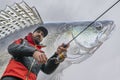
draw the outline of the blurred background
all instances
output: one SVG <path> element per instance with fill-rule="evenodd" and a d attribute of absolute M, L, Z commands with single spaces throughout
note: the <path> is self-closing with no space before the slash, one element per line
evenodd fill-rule
<path fill-rule="evenodd" d="M 120 27 L 119 29 L 120 21 L 120 3 L 119 3 L 114 7 L 101 18 L 98 20 L 113 20 L 115 23 L 116 24 L 116 28 L 113 33 L 110 39 L 109 39 L 96 51 L 94 55 L 85 61 L 79 64 L 75 64 L 71 66 L 65 70 L 63 76 L 63 80 L 103 80 L 120 80 L 120 41 Z M 118 0 L 23 0 L 27 3 L 31 6 L 35 6 L 39 12 L 44 22 L 66 22 L 71 21 L 69 22 L 76 21 L 92 21 L 107 9 L 114 3 Z M 3 10 L 5 9 L 6 5 L 12 5 L 16 2 L 17 3 L 21 2 L 22 0 L 0 0 L 0 9 Z"/>

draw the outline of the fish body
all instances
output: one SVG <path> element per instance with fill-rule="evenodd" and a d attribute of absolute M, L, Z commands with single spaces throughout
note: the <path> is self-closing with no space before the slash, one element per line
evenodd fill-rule
<path fill-rule="evenodd" d="M 64 62 L 60 64 L 60 66 L 56 69 L 57 70 L 50 75 L 47 75 L 42 72 L 40 72 L 38 76 L 38 80 L 43 80 L 41 79 L 50 80 L 62 80 L 62 78 L 61 76 L 63 71 L 67 68 L 73 64 L 77 64 L 87 59 L 94 54 L 97 49 L 109 38 L 111 34 L 115 27 L 115 25 L 113 21 L 109 21 L 108 20 L 104 21 L 98 21 L 93 24 L 89 27 L 74 40 L 70 43 L 70 46 L 67 53 L 67 57 Z M 47 46 L 44 50 L 48 56 L 49 56 L 54 53 L 56 49 L 59 45 L 63 43 L 67 43 L 77 35 L 89 25 L 92 21 L 84 21 L 80 22 L 62 23 L 47 23 L 42 26 L 45 26 L 48 30 L 49 34 L 45 39 L 43 42 L 43 44 L 46 44 Z"/>
<path fill-rule="evenodd" d="M 70 43 L 70 46 L 67 53 L 67 57 L 64 62 L 60 64 L 60 65 L 55 72 L 54 72 L 50 75 L 45 74 L 41 72 L 39 73 L 38 78 L 38 79 L 52 80 L 60 80 L 58 79 L 53 79 L 56 78 L 61 77 L 60 75 L 62 74 L 63 70 L 67 68 L 71 65 L 73 64 L 77 64 L 87 59 L 94 54 L 94 53 L 103 43 L 103 42 L 109 38 L 111 34 L 115 27 L 115 25 L 113 21 L 110 21 L 106 20 L 104 21 L 98 21 L 94 23 L 94 24 L 89 27 L 74 40 Z M 43 49 L 48 57 L 50 57 L 55 51 L 58 46 L 62 43 L 66 43 L 70 41 L 72 39 L 90 24 L 93 21 L 78 21 L 80 22 L 76 22 L 52 23 L 45 23 L 41 25 L 44 26 L 48 29 L 49 34 L 48 35 L 41 44 L 43 44 L 47 46 L 47 47 Z M 22 37 L 23 39 L 26 33 L 26 36 L 29 32 L 33 32 L 35 28 L 37 28 L 39 24 L 35 24 L 37 25 L 32 25 L 23 29 L 18 30 L 13 33 L 9 34 L 10 35 L 3 37 L 5 38 L 0 39 L 0 46 L 1 44 L 0 52 L 1 50 L 0 57 L 0 63 L 3 69 L 4 68 L 7 63 L 10 57 L 10 56 L 7 51 L 7 47 L 10 43 L 16 39 L 20 38 Z M 45 76 L 48 76 L 47 79 L 46 78 Z M 42 75 L 43 77 L 40 76 Z M 9 58 L 6 58 L 7 57 Z"/>

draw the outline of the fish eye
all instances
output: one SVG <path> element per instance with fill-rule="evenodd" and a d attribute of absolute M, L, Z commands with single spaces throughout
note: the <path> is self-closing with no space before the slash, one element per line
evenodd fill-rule
<path fill-rule="evenodd" d="M 103 29 L 103 25 L 99 22 L 97 22 L 96 21 L 95 26 L 97 30 L 102 30 Z"/>
<path fill-rule="evenodd" d="M 104 28 L 100 25 L 95 27 L 97 28 L 95 29 L 100 30 Z"/>

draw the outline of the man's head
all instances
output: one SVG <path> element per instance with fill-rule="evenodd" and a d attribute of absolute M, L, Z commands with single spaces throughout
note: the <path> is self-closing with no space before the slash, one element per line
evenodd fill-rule
<path fill-rule="evenodd" d="M 40 26 L 34 30 L 33 34 L 33 38 L 35 42 L 35 43 L 39 44 L 43 39 L 43 38 L 47 36 L 48 32 L 48 31 L 45 27 L 41 26 Z"/>

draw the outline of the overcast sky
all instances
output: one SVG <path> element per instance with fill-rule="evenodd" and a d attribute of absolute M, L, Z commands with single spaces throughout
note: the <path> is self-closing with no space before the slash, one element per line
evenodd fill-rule
<path fill-rule="evenodd" d="M 79 64 L 73 65 L 66 69 L 64 72 L 63 80 L 120 80 L 120 27 L 119 29 L 120 23 L 120 2 L 99 20 L 112 20 L 115 22 L 116 26 L 116 28 L 110 39 L 105 42 L 95 53 L 94 55 L 85 61 Z M 35 6 L 39 12 L 44 22 L 52 22 L 77 21 L 84 21 L 93 20 L 100 15 L 104 11 L 114 3 L 118 0 L 24 0 L 26 2 L 30 5 L 33 6 Z M 15 2 L 21 2 L 22 0 L 0 0 L 0 9 L 4 9 L 6 5 L 11 5 Z"/>

